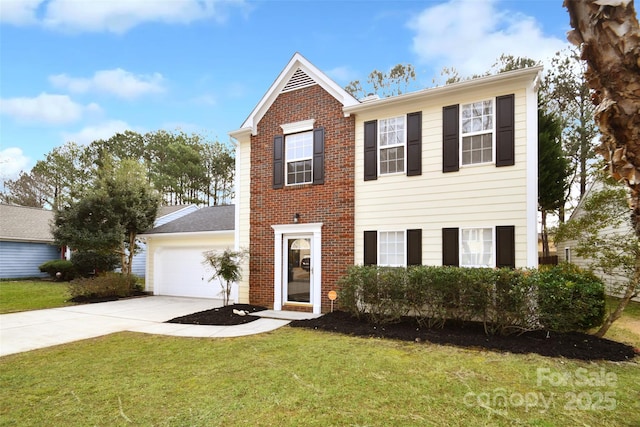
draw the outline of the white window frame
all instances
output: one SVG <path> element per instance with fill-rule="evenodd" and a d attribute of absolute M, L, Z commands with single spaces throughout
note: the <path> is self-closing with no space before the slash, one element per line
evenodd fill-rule
<path fill-rule="evenodd" d="M 378 171 L 378 176 L 384 176 L 401 174 L 405 174 L 407 167 L 407 126 L 406 115 L 401 115 L 399 116 L 390 117 L 378 120 L 377 131 L 377 139 L 378 143 L 377 149 L 378 159 L 377 163 Z M 397 148 L 402 146 L 404 155 L 403 162 L 402 171 L 388 172 L 383 173 L 381 170 L 382 155 L 381 154 L 383 150 Z M 400 143 L 390 144 L 382 146 L 381 144 L 382 138 L 382 122 L 390 120 L 400 120 L 402 121 L 403 131 L 403 141 Z"/>
<path fill-rule="evenodd" d="M 459 128 L 460 140 L 459 149 L 460 167 L 471 167 L 490 164 L 495 164 L 496 148 L 496 106 L 495 97 L 462 104 L 460 106 Z M 463 130 L 463 112 L 465 106 L 470 106 L 479 102 L 491 102 L 492 108 L 492 124 L 491 129 L 485 129 L 478 131 L 473 131 L 465 133 Z M 473 162 L 465 164 L 463 154 L 464 138 L 469 137 L 485 135 L 491 133 L 491 159 L 487 161 L 475 163 Z"/>
<path fill-rule="evenodd" d="M 571 263 L 571 247 L 565 247 L 564 250 L 565 258 L 565 262 Z"/>
<path fill-rule="evenodd" d="M 479 226 L 475 227 L 468 227 L 460 228 L 459 237 L 459 259 L 460 267 L 485 268 L 495 268 L 496 264 L 496 238 L 495 227 L 491 226 Z M 463 262 L 464 256 L 464 237 L 465 231 L 469 231 L 473 230 L 491 230 L 491 264 L 466 264 Z"/>
<path fill-rule="evenodd" d="M 407 236 L 406 230 L 382 230 L 378 232 L 378 236 L 377 240 L 378 244 L 377 251 L 377 265 L 387 267 L 406 267 L 407 253 Z M 402 250 L 402 263 L 383 263 L 382 260 L 383 253 L 382 248 L 383 241 L 382 236 L 390 233 L 401 234 L 402 236 L 402 241 L 400 246 Z M 397 257 L 401 253 L 395 252 L 393 257 Z M 391 252 L 385 250 L 385 257 Z M 384 242 L 388 244 L 388 241 Z"/>
<path fill-rule="evenodd" d="M 284 135 L 285 166 L 284 164 L 285 182 L 285 186 L 293 186 L 311 184 L 313 181 L 313 130 L 307 131 Z M 288 167 L 289 163 L 298 162 L 302 162 L 305 161 L 310 161 L 311 166 L 310 173 L 310 180 L 308 181 L 292 183 L 289 182 L 289 176 Z M 308 135 L 310 138 L 310 148 L 308 156 L 296 157 L 290 157 L 289 150 L 290 138 L 298 138 L 303 135 Z"/>

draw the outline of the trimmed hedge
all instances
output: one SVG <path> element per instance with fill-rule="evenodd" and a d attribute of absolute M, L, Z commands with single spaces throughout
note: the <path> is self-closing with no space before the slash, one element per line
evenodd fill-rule
<path fill-rule="evenodd" d="M 39 270 L 42 272 L 46 272 L 51 277 L 57 280 L 63 281 L 67 281 L 71 280 L 75 277 L 76 273 L 75 269 L 71 261 L 58 259 L 56 260 L 51 260 L 44 263 L 39 266 Z"/>
<path fill-rule="evenodd" d="M 90 278 L 79 278 L 70 282 L 68 288 L 71 296 L 71 300 L 77 302 L 113 299 L 132 296 L 142 291 L 140 283 L 135 275 L 127 275 L 120 273 L 109 272 Z"/>
<path fill-rule="evenodd" d="M 419 266 L 404 268 L 397 268 L 370 266 L 352 266 L 340 282 L 340 307 L 356 316 L 377 324 L 391 323 L 399 320 L 404 316 L 413 316 L 422 327 L 443 327 L 447 320 L 483 322 L 487 334 L 504 334 L 535 329 L 545 329 L 557 331 L 584 330 L 602 324 L 604 313 L 604 286 L 598 278 L 575 267 L 561 266 L 544 271 L 532 270 Z"/>

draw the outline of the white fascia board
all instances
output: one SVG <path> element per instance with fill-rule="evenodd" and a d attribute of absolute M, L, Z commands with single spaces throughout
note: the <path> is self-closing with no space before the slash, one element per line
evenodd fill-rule
<path fill-rule="evenodd" d="M 423 99 L 428 99 L 445 96 L 456 93 L 492 86 L 498 88 L 503 84 L 521 81 L 524 86 L 531 87 L 537 86 L 539 81 L 539 76 L 543 69 L 542 65 L 493 75 L 459 82 L 438 87 L 425 89 L 396 96 L 367 102 L 352 106 L 345 106 L 342 111 L 347 115 L 369 111 Z"/>
<path fill-rule="evenodd" d="M 139 238 L 147 239 L 157 237 L 161 237 L 173 239 L 185 237 L 202 236 L 222 236 L 226 235 L 235 236 L 235 230 L 223 230 L 219 231 L 212 231 L 190 232 L 161 233 L 138 235 Z"/>

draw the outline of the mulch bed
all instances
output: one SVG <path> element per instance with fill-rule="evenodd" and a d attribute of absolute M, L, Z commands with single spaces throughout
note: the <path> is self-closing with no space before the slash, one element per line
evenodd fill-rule
<path fill-rule="evenodd" d="M 266 310 L 266 307 L 243 304 L 236 304 L 227 306 L 203 311 L 175 318 L 168 321 L 165 323 L 195 324 L 202 325 L 223 325 L 228 326 L 248 323 L 259 319 L 260 317 L 248 315 L 243 316 L 233 313 L 233 310 L 241 310 L 251 312 L 256 312 Z"/>
<path fill-rule="evenodd" d="M 362 337 L 370 337 L 411 341 L 418 343 L 423 342 L 484 350 L 521 354 L 534 353 L 549 357 L 562 357 L 589 361 L 594 360 L 628 361 L 634 358 L 640 351 L 628 345 L 582 333 L 561 333 L 542 331 L 534 331 L 516 335 L 503 336 L 497 335 L 486 335 L 481 323 L 465 323 L 447 322 L 443 328 L 426 329 L 420 327 L 412 318 L 406 318 L 398 323 L 381 326 L 374 325 L 355 318 L 344 312 L 336 311 L 311 320 L 292 321 L 289 326 L 333 332 Z M 233 313 L 233 309 L 253 312 L 265 310 L 265 307 L 242 304 L 228 306 L 204 311 L 172 319 L 168 323 L 175 323 L 209 325 L 236 325 L 258 320 L 256 316 L 240 316 Z"/>
<path fill-rule="evenodd" d="M 442 328 L 427 329 L 421 328 L 413 319 L 407 318 L 398 323 L 388 325 L 378 326 L 359 320 L 344 312 L 337 311 L 322 316 L 316 319 L 290 322 L 290 326 L 342 333 L 354 336 L 394 339 L 406 341 L 423 342 L 461 347 L 521 354 L 534 353 L 550 357 L 562 357 L 589 361 L 594 360 L 625 361 L 633 359 L 640 351 L 628 345 L 578 332 L 560 333 L 541 331 L 526 332 L 519 335 L 486 335 L 482 323 L 461 323 L 449 322 Z"/>

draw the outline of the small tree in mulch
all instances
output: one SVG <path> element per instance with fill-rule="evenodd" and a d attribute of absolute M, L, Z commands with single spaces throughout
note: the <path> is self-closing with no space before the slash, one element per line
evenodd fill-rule
<path fill-rule="evenodd" d="M 222 288 L 223 300 L 223 306 L 229 305 L 230 294 L 233 283 L 240 280 L 242 271 L 240 265 L 247 254 L 245 250 L 235 251 L 227 249 L 222 252 L 213 250 L 203 252 L 204 259 L 203 264 L 210 266 L 213 270 L 213 274 L 209 281 L 220 279 L 220 283 Z"/>

